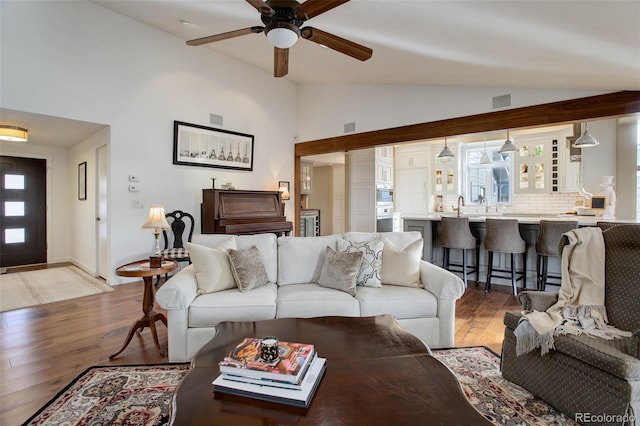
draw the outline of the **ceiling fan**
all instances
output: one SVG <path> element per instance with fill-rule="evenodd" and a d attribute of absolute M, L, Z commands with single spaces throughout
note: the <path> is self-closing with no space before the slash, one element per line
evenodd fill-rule
<path fill-rule="evenodd" d="M 307 0 L 303 3 L 293 0 L 245 0 L 260 12 L 261 18 L 264 26 L 255 26 L 200 38 L 187 41 L 187 45 L 196 46 L 254 33 L 264 32 L 269 40 L 274 46 L 274 77 L 284 77 L 288 72 L 288 64 L 289 48 L 295 44 L 300 37 L 337 51 L 362 61 L 368 60 L 373 54 L 371 49 L 351 41 L 312 27 L 301 27 L 305 21 L 319 15 L 345 3 L 350 0 Z"/>

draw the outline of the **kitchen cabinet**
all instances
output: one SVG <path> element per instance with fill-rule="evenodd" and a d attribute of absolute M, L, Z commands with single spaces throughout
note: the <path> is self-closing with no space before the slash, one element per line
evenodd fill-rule
<path fill-rule="evenodd" d="M 546 138 L 541 138 L 522 138 L 515 143 L 517 150 L 514 154 L 515 168 L 515 193 L 547 193 L 551 192 L 551 187 L 549 177 L 551 167 L 550 162 L 551 140 Z"/>
<path fill-rule="evenodd" d="M 375 177 L 376 185 L 391 187 L 393 186 L 393 147 L 389 146 L 375 148 Z"/>
<path fill-rule="evenodd" d="M 349 152 L 349 230 L 360 232 L 375 232 L 376 226 L 376 181 L 375 158 L 375 150 L 372 148 Z"/>
<path fill-rule="evenodd" d="M 447 162 L 437 157 L 437 153 L 433 155 L 432 166 L 431 170 L 433 171 L 432 182 L 432 190 L 434 194 L 441 195 L 459 195 L 458 174 L 459 169 L 458 164 L 459 155 L 457 151 L 456 146 L 452 144 L 448 144 L 449 148 L 453 150 L 455 157 Z M 434 152 L 440 152 L 444 146 L 443 144 L 442 146 L 438 146 Z"/>
<path fill-rule="evenodd" d="M 312 192 L 313 172 L 313 163 L 309 162 L 301 161 L 300 164 L 300 194 L 309 194 Z"/>
<path fill-rule="evenodd" d="M 403 215 L 426 214 L 428 210 L 427 181 L 427 168 L 419 169 L 396 170 L 396 188 L 394 192 L 395 210 Z"/>
<path fill-rule="evenodd" d="M 423 144 L 421 145 L 415 145 L 408 147 L 400 147 L 396 148 L 394 157 L 395 161 L 395 169 L 399 170 L 406 169 L 423 169 L 428 167 L 428 156 L 431 152 L 430 146 Z"/>

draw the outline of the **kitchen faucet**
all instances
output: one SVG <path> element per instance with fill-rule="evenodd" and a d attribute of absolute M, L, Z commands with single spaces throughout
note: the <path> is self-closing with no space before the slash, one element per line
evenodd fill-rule
<path fill-rule="evenodd" d="M 461 195 L 459 195 L 458 200 L 457 216 L 460 217 L 461 211 L 461 205 L 464 206 L 464 197 Z"/>
<path fill-rule="evenodd" d="M 488 213 L 489 211 L 489 207 L 487 199 L 483 197 L 480 202 L 480 205 L 484 204 L 485 206 L 485 213 Z"/>

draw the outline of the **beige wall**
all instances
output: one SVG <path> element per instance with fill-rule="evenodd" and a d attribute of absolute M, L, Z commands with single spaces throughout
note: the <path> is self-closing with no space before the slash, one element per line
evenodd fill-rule
<path fill-rule="evenodd" d="M 313 191 L 308 198 L 308 208 L 313 209 L 319 209 L 321 212 L 320 219 L 321 235 L 330 235 L 333 233 L 332 228 L 332 166 L 321 166 L 319 167 L 314 167 L 313 174 Z"/>

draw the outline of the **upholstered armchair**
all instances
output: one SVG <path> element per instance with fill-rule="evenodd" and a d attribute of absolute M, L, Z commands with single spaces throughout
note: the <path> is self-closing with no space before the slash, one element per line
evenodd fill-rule
<path fill-rule="evenodd" d="M 555 337 L 555 348 L 542 357 L 539 349 L 517 357 L 514 330 L 520 318 L 520 312 L 507 312 L 504 317 L 505 337 L 503 342 L 501 368 L 503 377 L 525 388 L 571 418 L 583 423 L 587 421 L 585 416 L 604 422 L 594 424 L 640 424 L 640 225 L 619 225 L 606 230 L 603 234 L 605 245 L 605 302 L 609 323 L 619 329 L 634 332 L 632 337 L 608 340 L 586 336 L 565 335 Z M 525 310 L 544 311 L 556 302 L 558 293 L 525 291 L 519 294 L 518 299 Z"/>

